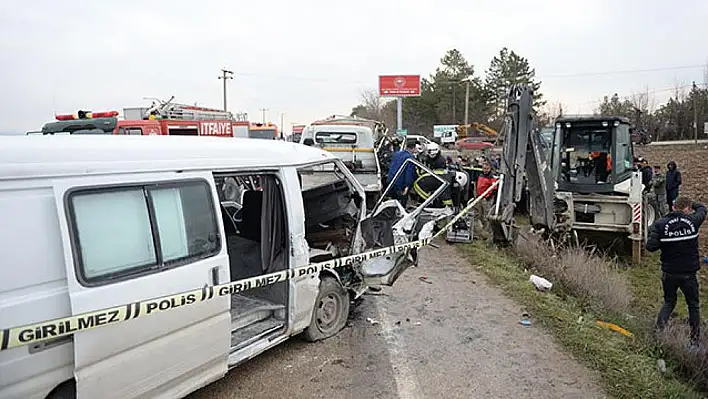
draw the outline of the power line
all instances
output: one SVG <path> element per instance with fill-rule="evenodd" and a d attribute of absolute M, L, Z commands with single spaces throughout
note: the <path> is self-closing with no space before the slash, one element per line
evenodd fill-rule
<path fill-rule="evenodd" d="M 602 76 L 624 74 L 643 73 L 669 71 L 676 70 L 702 69 L 707 66 L 703 64 L 692 65 L 669 66 L 653 68 L 606 71 L 567 73 L 555 73 L 537 76 L 534 78 L 539 79 L 568 78 L 594 76 Z M 248 77 L 302 81 L 306 81 L 318 83 L 353 84 L 367 85 L 373 83 L 370 81 L 352 80 L 348 80 L 325 78 L 319 78 L 289 75 L 280 75 L 243 72 L 237 72 L 233 75 Z M 446 84 L 459 83 L 462 81 L 449 81 L 445 80 L 435 82 Z"/>
<path fill-rule="evenodd" d="M 687 88 L 692 88 L 694 84 L 684 84 L 686 85 L 681 85 L 667 88 L 657 89 L 640 92 L 632 95 L 618 96 L 619 100 L 631 100 L 635 96 L 647 94 L 645 95 L 649 95 L 659 93 L 679 90 Z M 577 103 L 574 105 L 584 105 L 597 104 L 602 103 L 605 99 L 595 99 L 597 100 L 586 101 L 588 102 Z M 708 87 L 708 84 L 696 84 L 696 86 L 704 86 Z"/>
<path fill-rule="evenodd" d="M 696 69 L 703 69 L 706 65 L 701 64 L 698 65 L 671 66 L 647 69 L 616 70 L 614 71 L 590 72 L 571 73 L 561 74 L 551 74 L 537 77 L 538 79 L 557 78 L 575 77 L 592 76 L 601 76 L 617 74 L 639 73 L 677 70 Z"/>

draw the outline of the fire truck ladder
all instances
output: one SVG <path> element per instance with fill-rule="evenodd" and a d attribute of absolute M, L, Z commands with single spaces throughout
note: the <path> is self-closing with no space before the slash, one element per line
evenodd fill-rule
<path fill-rule="evenodd" d="M 167 101 L 162 101 L 158 99 L 157 102 L 153 102 L 152 106 L 148 109 L 147 114 L 166 119 L 181 120 L 241 120 L 242 114 L 238 114 L 239 118 L 236 119 L 231 112 L 221 110 L 183 104 L 173 103 L 174 95 Z"/>

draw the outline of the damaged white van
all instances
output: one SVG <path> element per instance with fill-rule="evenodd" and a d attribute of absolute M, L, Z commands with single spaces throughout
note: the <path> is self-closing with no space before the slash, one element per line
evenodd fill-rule
<path fill-rule="evenodd" d="M 0 330 L 142 301 L 302 266 L 315 262 L 416 239 L 423 227 L 416 221 L 423 207 L 407 214 L 397 201 L 386 201 L 367 215 L 364 190 L 340 160 L 325 151 L 292 143 L 242 139 L 146 136 L 27 136 L 0 138 Z M 0 398 L 179 398 L 225 375 L 229 369 L 301 332 L 311 341 L 333 336 L 345 326 L 351 300 L 373 285 L 392 285 L 403 271 L 417 261 L 416 252 L 411 250 L 258 288 L 204 302 L 170 304 L 168 310 L 85 331 L 68 336 L 0 351 Z M 29 330 L 28 336 L 50 332 Z"/>

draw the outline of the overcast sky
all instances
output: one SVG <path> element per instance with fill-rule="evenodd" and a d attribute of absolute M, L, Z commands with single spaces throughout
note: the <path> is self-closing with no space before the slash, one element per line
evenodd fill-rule
<path fill-rule="evenodd" d="M 570 112 L 590 112 L 605 93 L 626 96 L 649 88 L 660 104 L 670 95 L 672 86 L 705 81 L 702 65 L 708 63 L 708 0 L 545 0 L 465 1 L 381 0 L 335 1 L 329 0 L 189 1 L 184 0 L 158 1 L 1 0 L 0 7 L 0 132 L 37 130 L 56 113 L 72 113 L 79 109 L 98 111 L 150 104 L 142 97 L 176 97 L 176 101 L 214 107 L 222 107 L 222 82 L 216 78 L 224 66 L 236 73 L 228 83 L 228 108 L 248 112 L 251 120 L 261 121 L 260 108 L 267 108 L 267 118 L 279 124 L 283 113 L 287 132 L 292 123 L 306 123 L 333 113 L 349 113 L 364 88 L 376 88 L 378 74 L 430 74 L 448 49 L 458 48 L 481 75 L 503 45 L 528 58 L 543 82 L 541 88 L 550 102 L 561 101 Z M 629 73 L 601 74 L 614 71 L 636 71 Z"/>

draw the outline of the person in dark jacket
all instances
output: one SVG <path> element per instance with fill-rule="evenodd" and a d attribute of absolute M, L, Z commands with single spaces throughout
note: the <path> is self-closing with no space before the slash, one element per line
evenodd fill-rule
<path fill-rule="evenodd" d="M 407 158 L 414 158 L 418 143 L 412 140 L 406 142 L 406 149 L 395 152 L 392 157 L 387 176 L 387 180 L 391 186 L 389 193 L 392 199 L 397 199 L 405 208 L 407 204 L 408 194 L 416 178 L 415 164 L 409 162 L 406 166 L 405 170 L 398 177 L 395 181 L 393 180 L 397 172 L 403 165 Z"/>
<path fill-rule="evenodd" d="M 675 202 L 673 210 L 663 218 L 658 220 L 651 226 L 646 244 L 646 249 L 651 252 L 661 250 L 661 257 L 662 282 L 664 297 L 664 303 L 657 318 L 657 329 L 663 329 L 676 305 L 677 297 L 677 290 L 681 290 L 686 300 L 689 314 L 689 322 L 691 329 L 691 344 L 694 349 L 698 343 L 700 331 L 699 285 L 696 274 L 700 268 L 699 249 L 699 229 L 706 216 L 706 209 L 704 205 L 697 203 L 693 203 L 688 197 L 678 197 Z"/>
<path fill-rule="evenodd" d="M 638 165 L 641 173 L 642 183 L 644 186 L 643 192 L 649 192 L 651 188 L 652 180 L 654 174 L 652 169 L 649 165 L 648 161 L 645 159 L 640 157 L 639 160 Z"/>
<path fill-rule="evenodd" d="M 680 171 L 677 169 L 677 165 L 675 161 L 670 161 L 667 165 L 668 170 L 666 174 L 666 194 L 667 204 L 670 212 L 671 211 L 675 200 L 678 198 L 680 185 L 682 184 L 682 179 Z"/>

